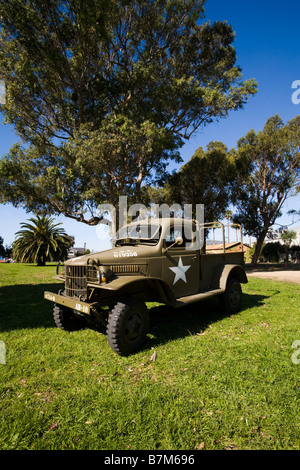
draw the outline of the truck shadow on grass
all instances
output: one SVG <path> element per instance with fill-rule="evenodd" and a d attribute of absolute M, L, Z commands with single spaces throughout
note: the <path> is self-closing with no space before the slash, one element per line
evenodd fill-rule
<path fill-rule="evenodd" d="M 148 349 L 170 341 L 191 335 L 202 334 L 212 324 L 233 315 L 228 315 L 222 310 L 219 298 L 211 298 L 176 309 L 163 305 L 153 307 L 149 310 L 150 316 L 150 336 L 147 340 L 143 349 Z M 251 295 L 243 293 L 242 309 L 234 315 L 241 315 L 244 310 L 251 308 L 256 308 L 264 305 L 264 301 L 271 296 L 263 295 Z"/>
<path fill-rule="evenodd" d="M 221 310 L 219 298 L 212 298 L 177 309 L 173 309 L 165 305 L 149 306 L 150 322 L 149 336 L 142 350 L 147 350 L 159 345 L 176 339 L 203 332 L 212 324 L 229 316 Z M 45 290 L 56 292 L 64 288 L 63 284 L 52 283 L 50 284 L 34 284 L 5 286 L 0 288 L 0 331 L 10 331 L 19 329 L 38 328 L 57 328 L 53 319 L 53 303 L 44 300 L 43 295 Z M 243 299 L 242 310 L 237 314 L 241 314 L 244 309 L 260 307 L 269 296 L 263 295 L 251 295 L 243 293 Z M 105 334 L 105 327 L 92 328 L 101 333 Z"/>
<path fill-rule="evenodd" d="M 44 290 L 51 290 L 57 293 L 63 286 L 63 284 L 55 283 L 49 284 L 31 284 L 4 286 L 0 288 L 0 331 L 9 331 L 17 329 L 46 327 L 55 327 L 52 314 L 53 306 L 50 302 L 44 300 L 43 296 Z"/>

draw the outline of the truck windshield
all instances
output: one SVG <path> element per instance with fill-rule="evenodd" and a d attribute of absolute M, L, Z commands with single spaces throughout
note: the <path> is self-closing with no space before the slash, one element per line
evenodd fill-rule
<path fill-rule="evenodd" d="M 113 240 L 116 246 L 118 245 L 141 244 L 157 244 L 159 240 L 161 231 L 161 226 L 156 222 L 150 221 L 152 222 L 146 222 L 132 223 L 123 227 L 114 235 Z"/>

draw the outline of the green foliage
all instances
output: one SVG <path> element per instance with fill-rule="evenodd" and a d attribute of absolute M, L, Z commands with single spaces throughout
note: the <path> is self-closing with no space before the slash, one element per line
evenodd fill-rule
<path fill-rule="evenodd" d="M 201 126 L 228 115 L 231 110 L 240 109 L 257 90 L 254 80 L 243 81 L 240 68 L 236 64 L 236 54 L 233 46 L 234 34 L 232 27 L 225 22 L 204 22 L 204 0 L 125 0 L 71 0 L 67 3 L 63 0 L 12 0 L 0 3 L 0 76 L 6 81 L 6 104 L 0 107 L 6 121 L 14 126 L 26 146 L 15 146 L 0 163 L 1 187 L 1 202 L 11 202 L 36 213 L 62 214 L 92 225 L 99 221 L 96 211 L 97 205 L 104 202 L 114 203 L 120 193 L 139 200 L 141 184 L 158 181 L 166 177 L 166 163 L 174 158 L 178 162 L 178 148 Z"/>
<path fill-rule="evenodd" d="M 270 242 L 265 244 L 262 248 L 261 253 L 265 260 L 269 262 L 279 262 L 282 255 L 283 256 L 286 252 L 286 250 L 284 246 L 279 242 Z"/>
<path fill-rule="evenodd" d="M 17 237 L 13 244 L 13 257 L 15 261 L 20 262 L 37 263 L 38 266 L 44 266 L 47 261 L 61 261 L 67 259 L 68 250 L 74 243 L 74 239 L 66 234 L 62 228 L 57 228 L 59 224 L 53 224 L 53 219 L 45 216 L 28 219 L 32 224 L 26 223 L 21 224 L 22 229 L 16 233 Z"/>
<path fill-rule="evenodd" d="M 281 238 L 284 243 L 287 247 L 290 247 L 292 242 L 296 239 L 297 235 L 298 234 L 294 231 L 290 230 L 284 230 L 281 235 Z"/>
<path fill-rule="evenodd" d="M 4 241 L 3 237 L 0 236 L 0 257 L 10 257 L 12 253 L 12 248 L 6 245 L 5 247 L 4 245 Z"/>
<path fill-rule="evenodd" d="M 242 224 L 247 234 L 255 236 L 257 240 L 256 250 L 254 254 L 252 262 L 256 264 L 262 244 L 269 229 L 281 214 L 281 209 L 287 198 L 297 194 L 300 184 L 300 115 L 291 120 L 285 126 L 280 117 L 276 115 L 268 119 L 263 130 L 256 134 L 253 129 L 244 137 L 239 140 L 236 155 L 237 176 L 233 186 L 233 202 L 238 210 L 234 218 L 235 222 Z"/>
<path fill-rule="evenodd" d="M 196 204 L 204 204 L 205 216 L 205 221 L 209 222 L 217 220 L 223 216 L 230 202 L 231 194 L 231 185 L 235 177 L 235 165 L 234 160 L 224 144 L 220 142 L 210 142 L 205 152 L 200 146 L 191 159 L 176 173 L 170 177 L 165 187 L 169 200 L 183 204 L 193 204 L 193 211 Z"/>
<path fill-rule="evenodd" d="M 0 255 L 2 258 L 5 254 L 5 250 L 4 245 L 3 246 L 4 241 L 3 237 L 0 236 Z"/>
<path fill-rule="evenodd" d="M 180 158 L 176 150 L 177 144 L 173 142 L 172 134 L 165 128 L 159 129 L 153 122 L 145 121 L 138 125 L 124 116 L 106 118 L 98 130 L 89 130 L 86 125 L 81 127 L 81 131 L 72 142 L 68 142 L 68 152 L 76 154 L 76 169 L 84 180 L 89 182 L 86 187 L 82 187 L 81 199 L 92 201 L 108 201 L 118 207 L 118 196 L 126 194 L 129 202 L 139 200 L 143 197 L 145 190 L 141 183 L 149 183 L 153 178 L 153 171 L 158 181 L 165 176 L 170 149 L 173 153 L 172 158 L 178 162 Z"/>
<path fill-rule="evenodd" d="M 289 249 L 289 253 L 292 261 L 296 263 L 300 263 L 300 246 L 298 245 L 292 245 Z"/>

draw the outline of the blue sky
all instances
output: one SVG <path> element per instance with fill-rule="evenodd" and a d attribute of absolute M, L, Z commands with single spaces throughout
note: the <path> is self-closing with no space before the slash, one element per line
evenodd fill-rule
<path fill-rule="evenodd" d="M 218 140 L 225 143 L 228 148 L 235 147 L 238 139 L 243 136 L 251 129 L 257 131 L 262 129 L 267 119 L 275 114 L 279 114 L 283 121 L 287 122 L 300 113 L 300 106 L 292 103 L 292 83 L 296 80 L 300 80 L 300 47 L 299 36 L 300 4 L 299 0 L 288 0 L 284 2 L 277 0 L 253 0 L 249 1 L 235 0 L 206 0 L 206 19 L 213 21 L 224 20 L 231 24 L 236 34 L 235 46 L 237 53 L 237 63 L 242 69 L 244 79 L 255 78 L 258 83 L 258 92 L 242 110 L 231 113 L 228 118 L 199 130 L 186 145 L 182 148 L 181 152 L 184 162 L 188 161 L 199 145 L 205 148 L 210 141 Z M 85 242 L 87 247 L 95 251 L 104 249 L 108 246 L 108 242 L 98 237 L 96 229 L 60 216 L 56 218 L 58 222 L 62 222 L 66 231 L 75 237 L 75 246 L 83 246 Z M 4 239 L 4 243 L 10 245 L 15 237 L 15 233 L 20 227 L 20 223 L 31 217 L 23 210 L 14 208 L 8 204 L 0 206 L 0 217 L 1 223 L 0 234 Z M 17 139 L 11 127 L 0 124 L 0 156 L 4 155 Z M 289 209 L 300 209 L 300 196 L 287 201 L 284 207 L 283 216 L 276 222 L 286 224 L 291 223 L 291 218 L 285 214 Z"/>

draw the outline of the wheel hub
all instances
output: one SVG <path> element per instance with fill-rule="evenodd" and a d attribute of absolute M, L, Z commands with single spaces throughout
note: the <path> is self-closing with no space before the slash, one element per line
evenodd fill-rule
<path fill-rule="evenodd" d="M 240 296 L 239 292 L 237 288 L 233 287 L 230 293 L 230 302 L 233 306 L 237 304 L 239 302 Z"/>
<path fill-rule="evenodd" d="M 130 341 L 134 340 L 138 337 L 139 333 L 142 323 L 140 316 L 136 313 L 134 313 L 129 316 L 126 324 L 125 331 L 126 338 Z"/>

